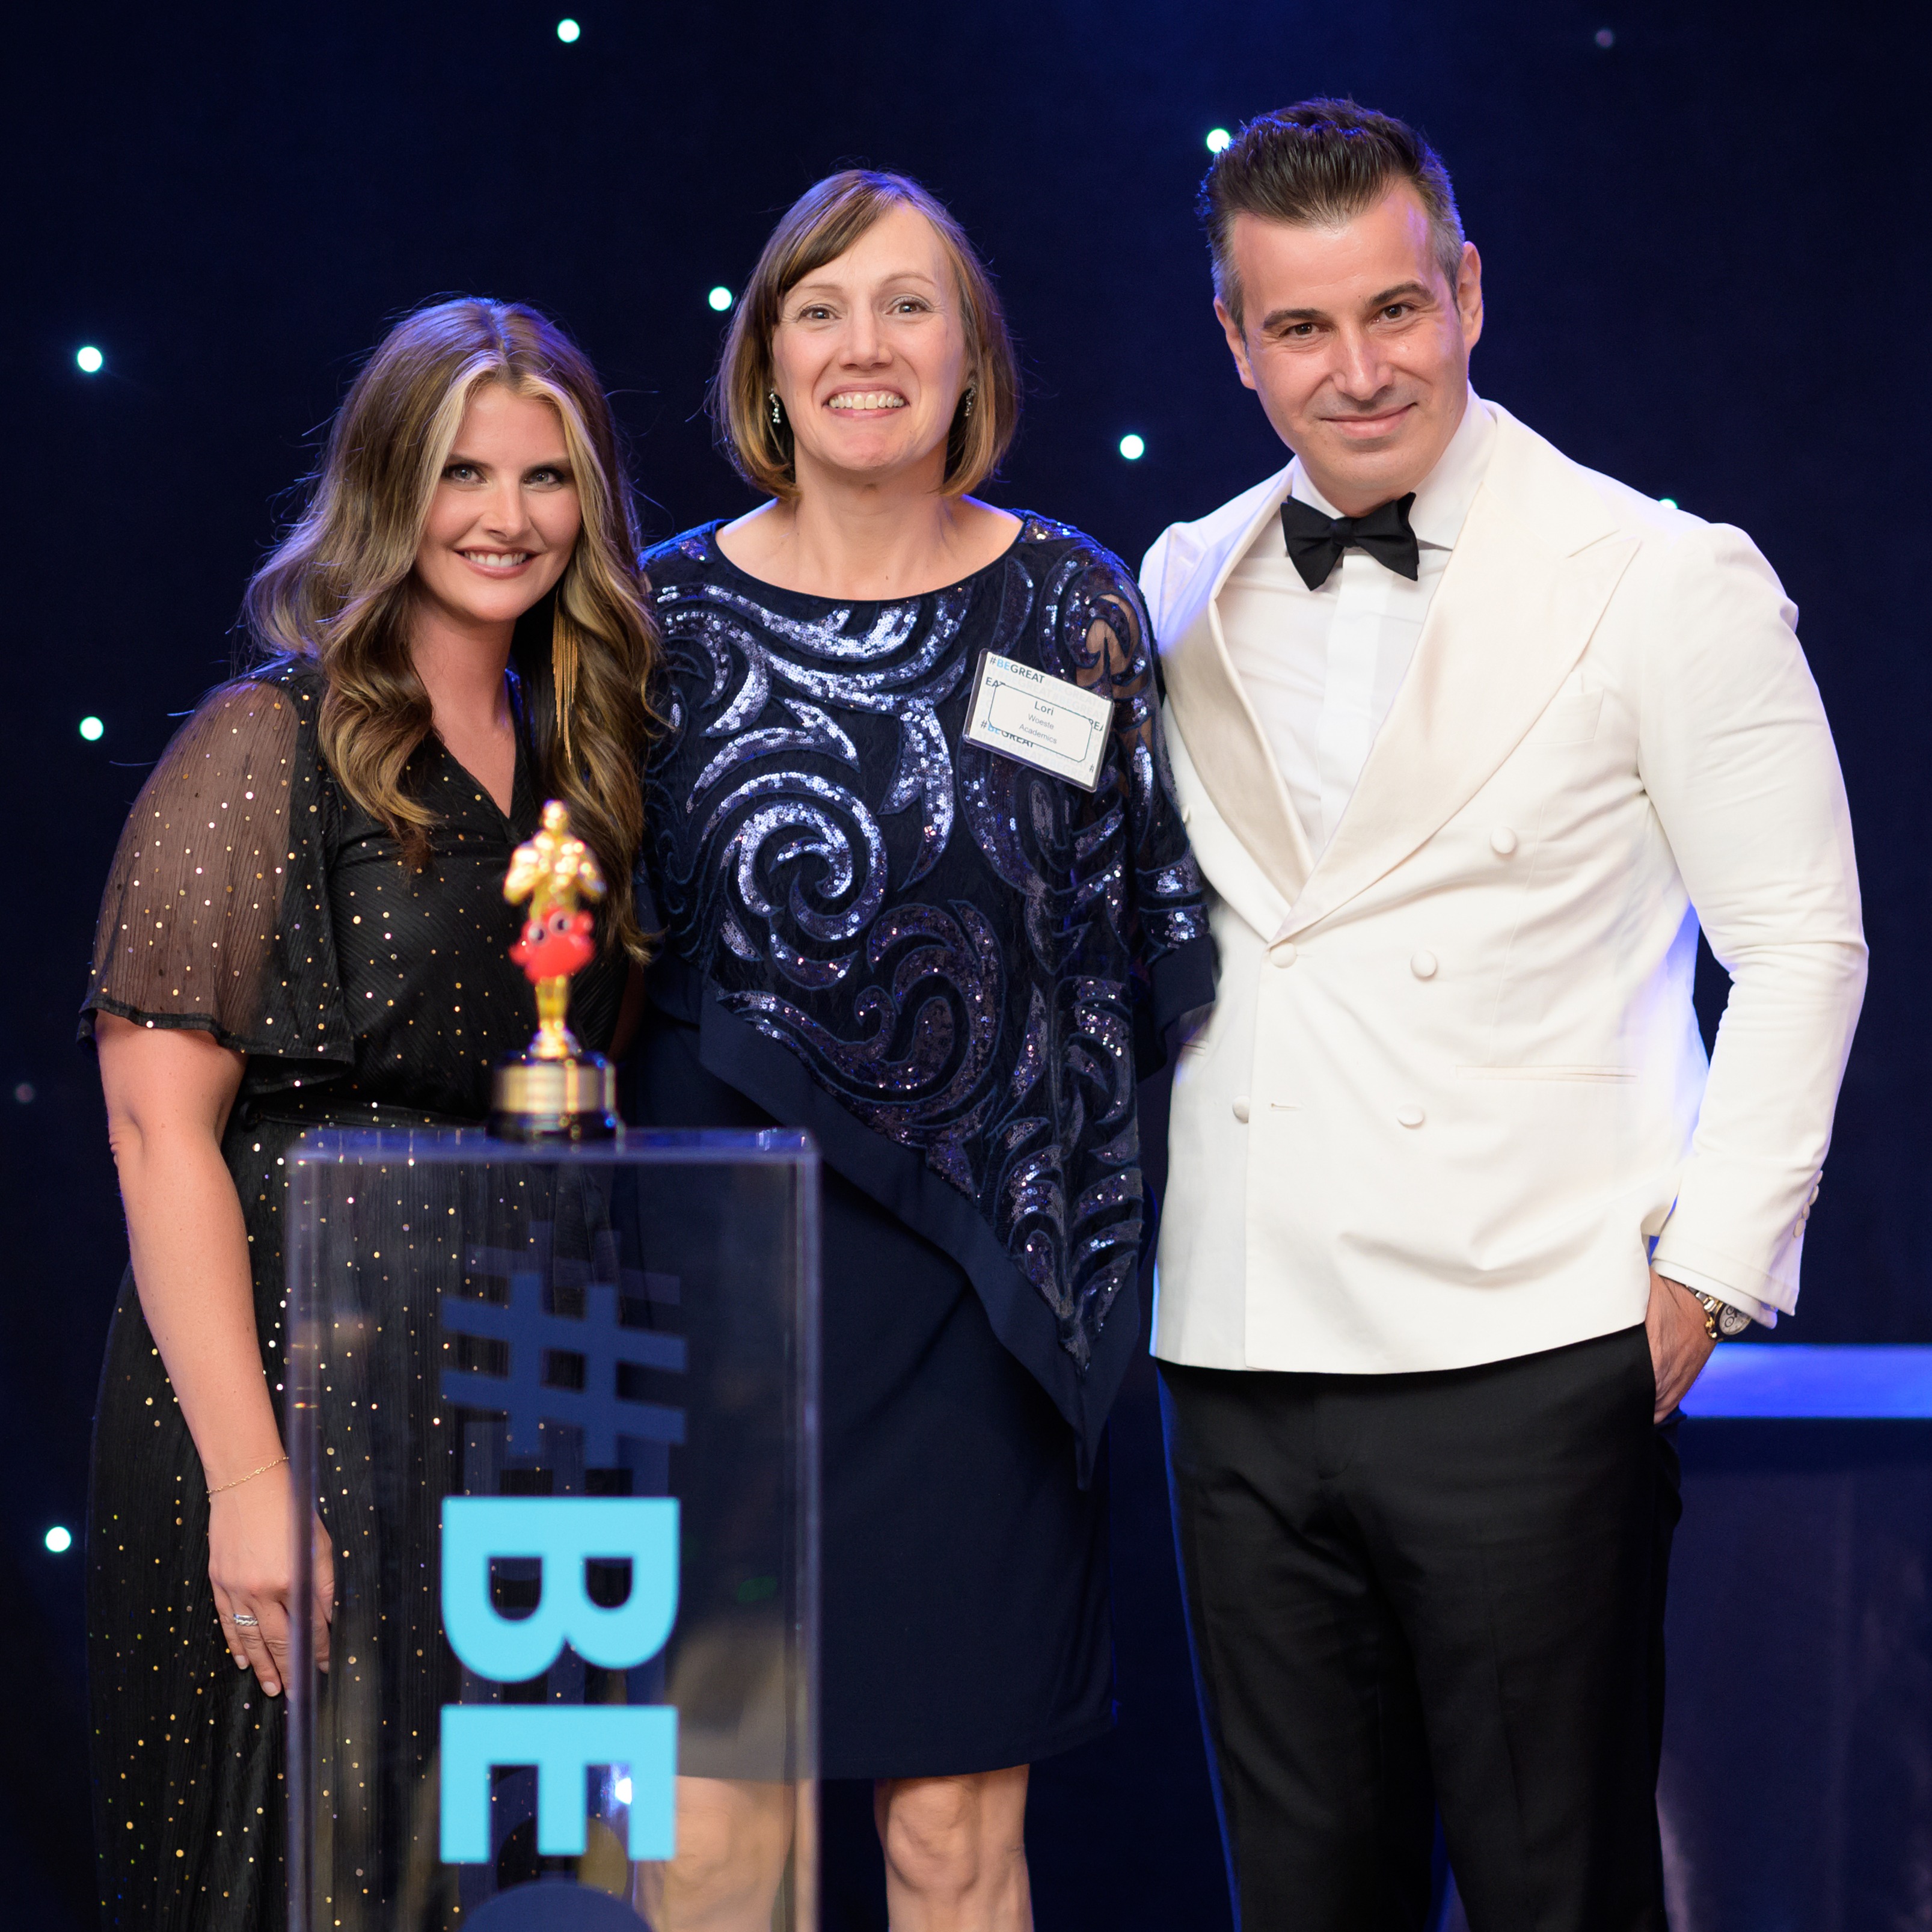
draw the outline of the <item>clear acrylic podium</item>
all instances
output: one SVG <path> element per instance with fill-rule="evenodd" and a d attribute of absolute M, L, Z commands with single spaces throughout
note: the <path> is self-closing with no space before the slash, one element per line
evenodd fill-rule
<path fill-rule="evenodd" d="M 289 1443 L 296 1481 L 326 1525 L 334 1582 L 328 1670 L 313 1669 L 301 1618 L 289 1672 L 291 1932 L 501 1932 L 502 1928 L 714 1926 L 809 1932 L 815 1922 L 817 1156 L 795 1132 L 646 1134 L 565 1148 L 510 1144 L 472 1130 L 310 1132 L 290 1156 Z"/>

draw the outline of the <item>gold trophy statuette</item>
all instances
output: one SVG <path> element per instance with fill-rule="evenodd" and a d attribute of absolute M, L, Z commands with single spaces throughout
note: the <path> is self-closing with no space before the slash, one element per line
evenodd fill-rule
<path fill-rule="evenodd" d="M 504 896 L 512 904 L 529 900 L 526 923 L 510 956 L 536 987 L 538 1030 L 525 1052 L 500 1063 L 494 1070 L 490 1131 L 501 1138 L 525 1142 L 602 1140 L 616 1133 L 614 1071 L 602 1056 L 583 1054 L 566 1022 L 571 978 L 596 957 L 592 916 L 579 902 L 602 899 L 607 887 L 595 857 L 585 843 L 572 835 L 566 806 L 554 800 L 544 805 L 539 832 L 515 850 L 505 880 Z"/>

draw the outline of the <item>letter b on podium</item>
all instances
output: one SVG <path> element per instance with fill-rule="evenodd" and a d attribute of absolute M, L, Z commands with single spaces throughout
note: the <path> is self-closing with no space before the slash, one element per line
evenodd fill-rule
<path fill-rule="evenodd" d="M 523 1682 L 548 1670 L 567 1646 L 590 1665 L 622 1671 L 650 1660 L 668 1641 L 677 1610 L 678 1504 L 671 1498 L 450 1497 L 442 1503 L 442 1602 L 445 1630 L 453 1651 L 472 1672 L 497 1682 Z M 598 1765 L 623 1766 L 632 1781 L 628 1846 L 632 1858 L 668 1858 L 672 1852 L 676 1712 L 669 1707 L 495 1704 L 445 1706 L 442 1723 L 441 1854 L 446 1862 L 485 1862 L 490 1856 L 490 1768 L 531 1763 L 538 1767 L 538 1851 L 543 1855 L 579 1855 L 586 1846 L 584 1773 Z M 490 1565 L 496 1559 L 537 1559 L 542 1566 L 538 1605 L 526 1618 L 505 1618 L 491 1602 Z M 629 1562 L 632 1582 L 627 1600 L 610 1608 L 592 1603 L 584 1587 L 586 1561 Z"/>

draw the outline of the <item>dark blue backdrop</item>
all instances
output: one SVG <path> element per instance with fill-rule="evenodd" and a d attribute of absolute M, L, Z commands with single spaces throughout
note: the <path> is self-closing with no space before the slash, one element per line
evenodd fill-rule
<path fill-rule="evenodd" d="M 0 1880 L 14 1922 L 78 1928 L 89 1916 L 79 1552 L 47 1553 L 46 1528 L 82 1521 L 86 1440 L 101 1335 L 124 1252 L 92 1066 L 70 1043 L 100 880 L 128 804 L 178 715 L 225 667 L 238 590 L 356 360 L 395 312 L 437 291 L 481 291 L 538 302 L 572 326 L 616 389 L 659 532 L 746 502 L 710 448 L 698 406 L 722 327 L 706 292 L 740 283 L 773 214 L 820 172 L 856 159 L 916 173 L 955 207 L 1000 274 L 1030 374 L 1029 417 L 995 497 L 1082 524 L 1132 559 L 1168 519 L 1198 514 L 1279 464 L 1280 453 L 1219 344 L 1190 202 L 1208 129 L 1313 92 L 1348 92 L 1423 124 L 1448 159 L 1487 269 L 1490 321 L 1477 382 L 1579 459 L 1754 534 L 1793 592 L 1844 760 L 1860 845 L 1874 970 L 1825 1191 L 1811 1226 L 1804 1316 L 1773 1340 L 1926 1341 L 1928 1035 L 1915 1006 L 1928 942 L 1922 462 L 1928 297 L 1924 9 L 1558 0 L 1165 6 L 1070 0 L 944 9 L 842 4 L 691 8 L 574 0 L 581 39 L 558 41 L 559 5 L 351 3 L 325 8 L 49 7 L 10 17 L 0 112 L 8 165 L 4 533 L 17 583 L 3 604 L 8 698 L 0 800 L 14 911 L 0 1014 L 4 1318 L 0 1351 Z M 1174 1600 L 1146 1374 L 1130 1388 L 1115 1445 L 1124 1727 L 1116 1739 L 1042 1774 L 1034 1811 L 1042 1924 L 1213 1925 L 1224 1910 Z M 1127 430 L 1147 439 L 1137 465 L 1114 453 Z M 91 342 L 106 364 L 88 377 L 74 356 Z"/>

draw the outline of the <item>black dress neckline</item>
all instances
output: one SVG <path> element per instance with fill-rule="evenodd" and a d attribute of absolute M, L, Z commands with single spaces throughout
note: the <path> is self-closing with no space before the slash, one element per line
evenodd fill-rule
<path fill-rule="evenodd" d="M 475 787 L 477 797 L 495 813 L 509 837 L 520 840 L 526 835 L 525 827 L 534 828 L 536 819 L 536 790 L 532 758 L 517 707 L 512 706 L 514 754 L 510 806 L 507 811 L 497 802 L 486 783 L 455 755 L 432 725 L 428 740 L 461 777 Z"/>

